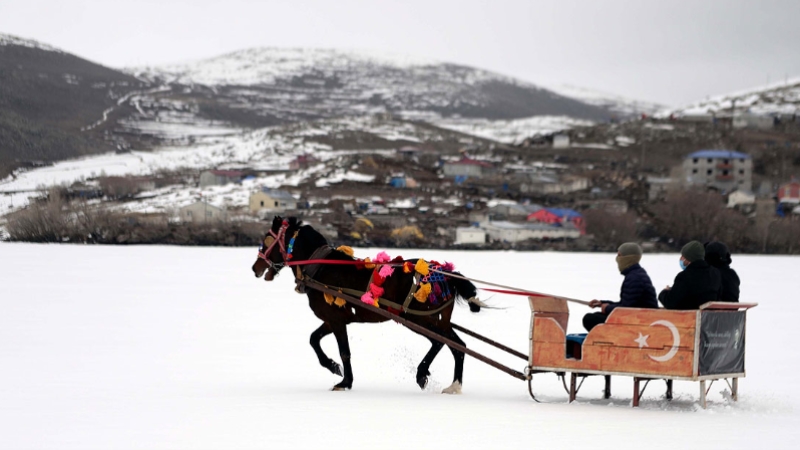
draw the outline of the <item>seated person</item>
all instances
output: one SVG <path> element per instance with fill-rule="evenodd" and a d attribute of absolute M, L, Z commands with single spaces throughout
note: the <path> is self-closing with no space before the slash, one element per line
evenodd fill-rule
<path fill-rule="evenodd" d="M 738 302 L 740 281 L 738 275 L 730 266 L 732 261 L 730 253 L 726 245 L 720 242 L 712 242 L 705 245 L 705 261 L 710 265 L 719 271 L 721 278 L 721 286 L 722 290 L 720 300 L 726 302 Z"/>
<path fill-rule="evenodd" d="M 666 309 L 681 310 L 698 309 L 703 303 L 719 300 L 721 291 L 721 279 L 719 271 L 711 266 L 704 260 L 705 252 L 703 245 L 697 241 L 691 241 L 682 248 L 679 262 L 682 270 L 676 277 L 672 287 L 668 286 L 660 293 L 658 299 Z"/>
<path fill-rule="evenodd" d="M 605 322 L 608 316 L 615 307 L 658 308 L 655 291 L 650 278 L 646 272 L 639 264 L 643 253 L 641 248 L 638 244 L 631 242 L 622 244 L 618 249 L 616 260 L 620 273 L 625 277 L 621 287 L 619 302 L 592 300 L 588 306 L 600 308 L 600 312 L 586 314 L 583 319 L 583 325 L 589 331 L 597 325 Z"/>

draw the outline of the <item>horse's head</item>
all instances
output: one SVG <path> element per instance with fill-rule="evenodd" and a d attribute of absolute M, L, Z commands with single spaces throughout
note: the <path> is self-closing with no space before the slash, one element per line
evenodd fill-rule
<path fill-rule="evenodd" d="M 275 216 L 271 227 L 260 245 L 257 259 L 252 267 L 255 276 L 260 278 L 263 274 L 265 281 L 271 281 L 278 274 L 285 264 L 287 259 L 287 243 L 291 236 L 298 230 L 302 223 L 294 217 L 284 219 L 279 216 Z"/>

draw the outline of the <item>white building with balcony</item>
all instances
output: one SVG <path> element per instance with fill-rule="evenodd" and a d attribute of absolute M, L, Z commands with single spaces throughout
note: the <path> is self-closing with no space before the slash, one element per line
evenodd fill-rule
<path fill-rule="evenodd" d="M 735 190 L 744 191 L 752 191 L 752 157 L 744 153 L 727 150 L 702 150 L 690 154 L 684 158 L 682 166 L 685 184 L 692 185 L 711 187 L 724 192 L 731 192 Z"/>

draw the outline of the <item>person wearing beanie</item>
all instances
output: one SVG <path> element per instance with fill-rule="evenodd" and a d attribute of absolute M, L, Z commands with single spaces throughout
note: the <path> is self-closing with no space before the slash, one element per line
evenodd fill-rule
<path fill-rule="evenodd" d="M 597 325 L 605 322 L 609 314 L 617 307 L 648 308 L 658 308 L 655 291 L 650 278 L 645 270 L 639 264 L 643 253 L 641 248 L 637 243 L 629 242 L 621 245 L 618 249 L 616 260 L 618 269 L 624 277 L 620 293 L 620 301 L 616 302 L 604 300 L 592 300 L 588 306 L 600 308 L 599 312 L 585 314 L 582 325 L 589 331 Z"/>
<path fill-rule="evenodd" d="M 658 299 L 666 309 L 683 310 L 699 309 L 700 306 L 707 302 L 720 300 L 721 291 L 721 277 L 719 271 L 708 264 L 705 260 L 705 250 L 703 244 L 697 241 L 691 241 L 682 248 L 679 263 L 682 270 L 676 277 L 672 287 L 668 286 L 659 294 Z"/>
<path fill-rule="evenodd" d="M 729 251 L 726 245 L 720 242 L 710 242 L 705 245 L 705 261 L 720 272 L 721 280 L 721 288 L 722 288 L 720 300 L 726 302 L 739 302 L 740 282 L 738 275 L 730 266 L 732 259 Z"/>

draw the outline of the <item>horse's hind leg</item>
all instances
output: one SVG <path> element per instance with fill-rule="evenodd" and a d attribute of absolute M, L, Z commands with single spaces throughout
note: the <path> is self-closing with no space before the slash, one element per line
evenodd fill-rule
<path fill-rule="evenodd" d="M 461 387 L 463 383 L 463 368 L 465 355 L 463 352 L 450 347 L 452 353 L 455 361 L 454 374 L 454 379 L 453 383 L 442 391 L 443 393 L 452 394 L 461 394 Z M 456 333 L 451 329 L 448 336 L 451 340 L 463 346 L 467 346 Z"/>
<path fill-rule="evenodd" d="M 348 337 L 345 323 L 340 324 L 332 324 L 331 327 L 336 338 L 340 354 L 344 368 L 344 376 L 342 381 L 333 387 L 333 390 L 347 390 L 352 388 L 353 376 L 350 358 L 351 358 Z"/>
<path fill-rule="evenodd" d="M 416 381 L 421 389 L 425 389 L 428 382 L 428 376 L 430 375 L 429 368 L 436 356 L 442 348 L 444 344 L 438 341 L 428 338 L 432 344 L 430 349 L 417 368 Z"/>
<path fill-rule="evenodd" d="M 320 343 L 321 339 L 332 332 L 330 325 L 325 321 L 320 327 L 311 334 L 310 339 L 310 344 L 314 350 L 321 366 L 327 369 L 334 374 L 341 376 L 342 374 L 340 365 L 326 355 L 322 349 Z"/>

